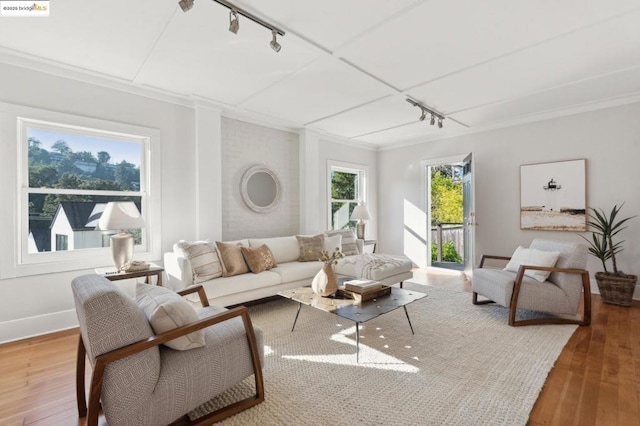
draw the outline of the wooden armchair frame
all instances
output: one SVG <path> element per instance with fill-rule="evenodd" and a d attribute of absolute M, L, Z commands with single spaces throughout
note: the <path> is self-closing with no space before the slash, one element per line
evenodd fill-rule
<path fill-rule="evenodd" d="M 591 301 L 590 280 L 588 271 L 581 269 L 572 269 L 552 267 L 546 267 L 526 265 L 521 265 L 518 270 L 514 283 L 513 291 L 510 301 L 508 322 L 510 326 L 542 325 L 547 324 L 577 324 L 581 326 L 589 326 L 591 321 Z M 581 274 L 583 293 L 583 315 L 578 315 L 578 318 L 542 318 L 516 321 L 516 316 L 517 304 L 523 278 L 526 270 L 535 270 L 576 274 Z M 483 268 L 486 259 L 503 260 L 509 261 L 512 257 L 491 255 L 483 255 L 478 268 Z M 495 302 L 491 300 L 486 300 L 478 301 L 478 292 L 473 292 L 472 301 L 473 305 L 481 305 Z"/>
<path fill-rule="evenodd" d="M 100 407 L 100 398 L 105 368 L 110 363 L 204 328 L 220 323 L 235 317 L 242 317 L 253 365 L 256 393 L 248 398 L 238 401 L 192 421 L 180 422 L 180 424 L 197 425 L 206 425 L 218 422 L 264 401 L 264 388 L 261 364 L 254 329 L 247 310 L 243 305 L 184 326 L 179 327 L 103 354 L 96 357 L 89 392 L 89 404 L 87 408 L 85 393 L 85 367 L 86 351 L 81 334 L 79 337 L 76 373 L 77 401 L 79 417 L 86 417 L 88 408 L 87 426 L 97 426 Z M 176 293 L 183 296 L 188 294 L 197 292 L 203 307 L 209 306 L 205 291 L 202 286 L 196 286 Z"/>

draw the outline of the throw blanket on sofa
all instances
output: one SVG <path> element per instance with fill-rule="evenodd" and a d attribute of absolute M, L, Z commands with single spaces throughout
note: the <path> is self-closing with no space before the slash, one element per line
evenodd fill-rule
<path fill-rule="evenodd" d="M 399 268 L 403 263 L 403 261 L 399 259 L 384 255 L 365 253 L 365 254 L 347 257 L 340 262 L 345 266 L 352 265 L 354 270 L 359 272 L 357 278 L 375 279 L 372 275 L 372 271 L 376 270 L 379 271 L 391 268 Z"/>

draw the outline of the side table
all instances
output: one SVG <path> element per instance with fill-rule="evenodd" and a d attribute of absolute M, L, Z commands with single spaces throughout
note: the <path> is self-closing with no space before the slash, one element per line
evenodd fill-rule
<path fill-rule="evenodd" d="M 376 253 L 377 240 L 364 240 L 364 247 L 371 246 L 373 246 L 371 253 Z M 365 251 L 366 253 L 366 250 Z"/>
<path fill-rule="evenodd" d="M 162 286 L 162 279 L 164 268 L 153 264 L 151 264 L 149 269 L 137 271 L 125 272 L 118 272 L 113 268 L 96 268 L 95 273 L 102 276 L 111 281 L 115 281 L 134 278 L 145 277 L 145 283 L 150 285 L 150 277 L 156 275 L 156 285 Z"/>

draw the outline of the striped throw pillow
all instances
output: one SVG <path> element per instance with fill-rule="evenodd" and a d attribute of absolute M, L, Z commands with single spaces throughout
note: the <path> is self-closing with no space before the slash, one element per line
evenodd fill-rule
<path fill-rule="evenodd" d="M 341 235 L 342 241 L 341 248 L 343 255 L 347 256 L 352 255 L 356 255 L 360 254 L 356 242 L 357 240 L 354 229 L 343 229 L 341 230 L 336 230 L 326 231 L 324 234 L 328 236 Z"/>
<path fill-rule="evenodd" d="M 219 277 L 223 275 L 222 267 L 220 261 L 217 251 L 212 242 L 203 241 L 189 242 L 180 241 L 177 245 L 185 254 L 191 264 L 193 275 L 193 284 L 197 284 L 206 281 Z"/>

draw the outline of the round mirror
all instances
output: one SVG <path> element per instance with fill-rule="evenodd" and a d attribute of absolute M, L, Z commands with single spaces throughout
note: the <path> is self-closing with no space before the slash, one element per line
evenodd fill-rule
<path fill-rule="evenodd" d="M 241 181 L 241 191 L 243 200 L 250 209 L 256 212 L 265 213 L 270 211 L 278 205 L 281 189 L 279 180 L 277 176 L 273 171 L 262 165 L 250 167 L 244 174 Z"/>

